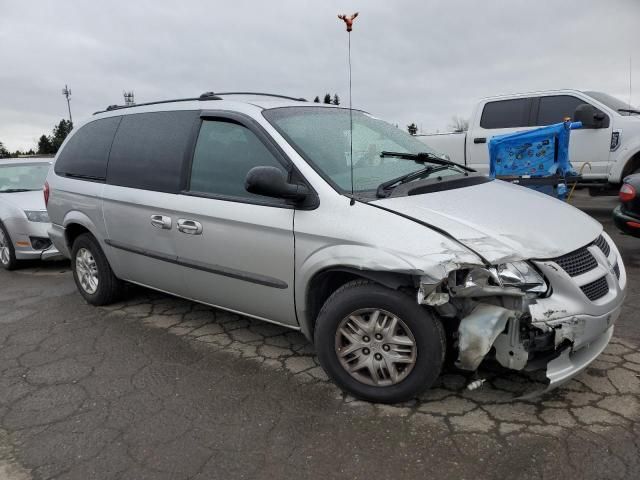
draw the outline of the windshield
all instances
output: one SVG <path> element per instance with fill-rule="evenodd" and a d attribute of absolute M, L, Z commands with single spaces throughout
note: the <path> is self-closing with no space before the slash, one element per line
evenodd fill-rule
<path fill-rule="evenodd" d="M 622 110 L 640 110 L 632 105 L 617 98 L 602 92 L 586 91 L 584 93 L 592 97 L 596 100 L 602 103 L 608 107 L 616 111 L 621 115 L 627 116 L 632 114 L 631 112 L 619 111 Z"/>
<path fill-rule="evenodd" d="M 344 192 L 351 192 L 350 163 L 350 127 L 349 110 L 336 108 L 310 107 L 284 107 L 264 111 L 263 115 L 307 161 L 338 189 Z M 381 152 L 419 153 L 424 152 L 436 153 L 426 145 L 407 133 L 396 127 L 360 111 L 353 111 L 353 163 L 354 191 L 360 192 L 374 190 L 382 183 L 409 173 L 424 169 L 424 163 L 391 156 L 381 158 Z M 450 166 L 438 172 L 438 176 L 458 175 L 462 173 L 456 166 Z"/>
<path fill-rule="evenodd" d="M 50 166 L 49 162 L 42 163 L 7 165 L 0 165 L 0 193 L 20 191 L 38 190 L 42 189 Z"/>

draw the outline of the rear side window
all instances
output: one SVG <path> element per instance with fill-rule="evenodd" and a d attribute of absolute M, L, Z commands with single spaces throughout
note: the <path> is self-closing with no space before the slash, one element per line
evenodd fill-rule
<path fill-rule="evenodd" d="M 530 103 L 530 98 L 520 98 L 516 99 L 496 101 L 485 104 L 481 118 L 480 127 L 487 129 L 508 128 L 523 127 L 528 126 L 529 122 Z"/>
<path fill-rule="evenodd" d="M 555 96 L 544 96 L 539 98 L 539 107 L 536 125 L 548 125 L 563 122 L 567 117 L 572 118 L 577 107 L 582 104 L 587 103 L 576 97 L 568 95 L 559 95 Z"/>
<path fill-rule="evenodd" d="M 196 119 L 199 115 L 197 111 L 172 111 L 135 114 L 123 116 L 113 142 L 108 166 L 107 183 L 114 185 L 157 191 L 173 193 L 180 191 L 185 154 L 190 142 Z"/>
<path fill-rule="evenodd" d="M 106 177 L 107 165 L 110 148 L 121 117 L 112 117 L 93 121 L 83 126 L 71 137 L 59 155 L 54 167 L 55 173 L 59 175 L 94 180 L 104 181 Z"/>
<path fill-rule="evenodd" d="M 285 168 L 251 130 L 237 123 L 223 120 L 207 120 L 202 123 L 193 158 L 189 190 L 193 192 L 255 200 L 274 202 L 281 201 L 250 193 L 245 190 L 245 178 L 250 169 L 257 166 L 271 166 L 279 168 L 286 174 Z"/>

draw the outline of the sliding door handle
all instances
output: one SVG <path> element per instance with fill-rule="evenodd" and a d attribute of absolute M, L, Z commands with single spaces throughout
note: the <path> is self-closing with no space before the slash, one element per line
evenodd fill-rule
<path fill-rule="evenodd" d="M 156 215 L 151 215 L 151 223 L 154 227 L 162 229 L 167 229 L 167 230 L 171 229 L 172 225 L 172 221 L 171 217 L 160 215 L 154 214 Z"/>

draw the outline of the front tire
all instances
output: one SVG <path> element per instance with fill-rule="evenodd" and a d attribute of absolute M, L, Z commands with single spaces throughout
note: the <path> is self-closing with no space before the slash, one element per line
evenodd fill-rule
<path fill-rule="evenodd" d="M 91 234 L 85 233 L 77 237 L 73 244 L 71 259 L 74 280 L 79 291 L 88 303 L 98 306 L 111 304 L 120 298 L 123 288 L 123 283 L 114 274 L 103 251 L 97 241 Z"/>
<path fill-rule="evenodd" d="M 418 304 L 415 299 L 399 291 L 390 289 L 366 280 L 357 280 L 345 284 L 330 296 L 319 313 L 314 334 L 315 345 L 321 365 L 339 387 L 358 398 L 373 402 L 392 403 L 406 401 L 416 397 L 419 393 L 433 384 L 440 374 L 446 349 L 444 330 L 438 319 Z"/>
<path fill-rule="evenodd" d="M 0 264 L 4 269 L 9 270 L 13 270 L 17 268 L 19 262 L 16 257 L 15 253 L 15 249 L 13 243 L 9 234 L 4 225 L 0 221 Z"/>

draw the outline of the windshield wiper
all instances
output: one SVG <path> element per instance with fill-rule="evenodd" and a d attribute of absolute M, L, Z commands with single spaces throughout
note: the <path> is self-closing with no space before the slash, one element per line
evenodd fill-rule
<path fill-rule="evenodd" d="M 31 191 L 36 191 L 33 189 L 29 189 L 19 188 L 17 189 L 12 189 L 0 190 L 0 193 L 15 193 Z"/>
<path fill-rule="evenodd" d="M 629 113 L 636 114 L 640 114 L 640 110 L 632 109 L 619 109 L 617 110 L 618 112 Z"/>
<path fill-rule="evenodd" d="M 382 151 L 380 155 L 381 158 L 390 157 L 395 157 L 400 159 L 416 161 L 417 162 L 428 162 L 440 165 L 455 166 L 471 172 L 476 171 L 468 167 L 446 159 L 434 154 L 430 152 L 409 153 L 403 152 Z"/>
<path fill-rule="evenodd" d="M 388 197 L 390 192 L 386 191 L 391 187 L 397 184 L 397 186 L 429 175 L 438 171 L 444 170 L 449 168 L 449 165 L 442 165 L 440 166 L 427 166 L 422 169 L 402 175 L 393 179 L 383 182 L 377 187 L 376 194 L 377 198 L 384 198 Z"/>

